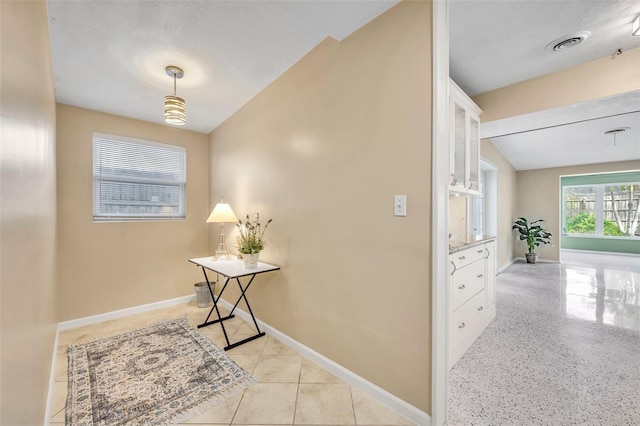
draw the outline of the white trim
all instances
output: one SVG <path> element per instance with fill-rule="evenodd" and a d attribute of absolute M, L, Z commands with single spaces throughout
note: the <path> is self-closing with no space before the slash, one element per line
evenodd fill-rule
<path fill-rule="evenodd" d="M 498 275 L 500 274 L 510 266 L 514 263 L 516 262 L 516 258 L 512 258 L 511 260 L 506 263 L 497 270 L 496 275 Z"/>
<path fill-rule="evenodd" d="M 420 426 L 431 426 L 429 415 L 385 390 L 361 377 L 310 348 L 302 344 L 271 326 L 258 319 L 256 319 L 261 329 L 281 342 L 311 360 L 346 382 L 356 387 L 413 422 Z M 61 331 L 67 330 L 101 322 L 189 302 L 195 300 L 196 294 L 152 303 L 58 323 L 55 340 L 50 379 L 44 422 L 45 426 L 49 424 L 51 404 L 51 398 L 55 381 L 55 367 L 57 355 L 58 337 Z M 236 307 L 235 314 L 246 321 L 251 323 L 251 315 Z M 220 299 L 219 304 L 230 310 L 234 306 L 224 299 Z"/>
<path fill-rule="evenodd" d="M 132 307 L 96 315 L 60 322 L 57 325 L 52 361 L 50 379 L 45 411 L 44 426 L 48 426 L 51 418 L 51 401 L 55 379 L 55 375 L 59 332 L 114 319 L 120 318 L 132 315 L 190 302 L 196 298 L 195 294 L 157 302 Z"/>
<path fill-rule="evenodd" d="M 46 402 L 45 411 L 44 426 L 48 426 L 50 422 L 52 405 L 52 396 L 54 389 L 56 367 L 57 357 L 57 352 L 59 332 L 59 326 L 57 326 L 56 331 L 54 342 L 53 350 L 53 354 L 51 364 L 51 368 L 50 377 Z"/>
<path fill-rule="evenodd" d="M 361 390 L 398 413 L 420 426 L 427 426 L 431 425 L 429 415 L 403 400 L 374 384 L 312 349 L 308 347 L 259 319 L 256 319 L 260 329 L 303 356 L 314 362 L 341 379 L 353 386 Z M 252 323 L 252 319 L 250 315 L 241 309 L 237 307 L 233 313 L 248 323 Z M 232 304 L 221 298 L 218 303 L 229 310 L 233 308 Z"/>
<path fill-rule="evenodd" d="M 574 249 L 563 249 L 565 248 L 561 249 L 561 255 L 563 251 L 564 252 L 569 252 L 587 254 L 597 254 L 606 255 L 623 256 L 636 257 L 640 257 L 640 254 L 632 253 L 613 252 L 601 251 L 584 250 Z"/>
<path fill-rule="evenodd" d="M 449 194 L 451 150 L 449 125 L 449 31 L 448 0 L 432 1 L 432 94 L 432 172 L 432 197 L 431 201 L 432 217 L 432 255 L 431 288 L 432 329 L 431 398 L 431 425 L 440 426 L 445 424 L 447 417 L 448 349 L 449 307 L 450 303 L 448 294 L 449 278 L 448 198 Z"/>
<path fill-rule="evenodd" d="M 538 257 L 536 260 L 536 263 L 543 263 L 560 264 L 561 262 L 557 260 L 554 260 L 542 259 Z M 515 258 L 515 261 L 522 261 L 526 262 L 526 257 L 519 257 Z"/>
<path fill-rule="evenodd" d="M 132 307 L 96 315 L 65 321 L 58 323 L 58 331 L 63 331 L 114 319 L 125 317 L 136 314 L 151 311 L 184 303 L 187 303 L 195 299 L 195 294 L 171 299 Z"/>

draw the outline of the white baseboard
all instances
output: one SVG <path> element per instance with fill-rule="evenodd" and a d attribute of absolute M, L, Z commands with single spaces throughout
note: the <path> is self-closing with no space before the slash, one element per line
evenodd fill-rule
<path fill-rule="evenodd" d="M 543 263 L 560 264 L 561 262 L 557 260 L 551 260 L 538 258 L 536 261 L 536 263 Z M 526 258 L 524 257 L 518 257 L 514 260 L 517 261 L 525 261 L 526 263 Z"/>
<path fill-rule="evenodd" d="M 132 307 L 96 315 L 65 321 L 58 323 L 58 331 L 63 331 L 88 325 L 141 313 L 189 302 L 195 299 L 195 294 L 151 303 Z"/>
<path fill-rule="evenodd" d="M 607 252 L 603 251 L 582 250 L 574 249 L 561 249 L 561 253 L 564 252 L 576 253 L 583 254 L 597 254 L 606 255 L 636 257 L 640 257 L 640 254 L 632 253 Z"/>
<path fill-rule="evenodd" d="M 44 425 L 48 426 L 51 415 L 51 401 L 55 379 L 55 375 L 57 356 L 58 340 L 60 332 L 88 325 L 150 311 L 189 302 L 195 299 L 195 294 L 176 298 L 123 309 L 96 315 L 60 322 L 58 323 L 54 343 L 50 378 L 45 411 Z"/>
<path fill-rule="evenodd" d="M 287 346 L 316 363 L 343 380 L 361 390 L 377 400 L 420 426 L 430 426 L 430 416 L 417 408 L 347 369 L 260 320 L 257 321 L 261 329 Z M 58 323 L 53 354 L 52 366 L 46 410 L 45 426 L 49 425 L 51 402 L 51 397 L 55 380 L 55 366 L 57 354 L 58 336 L 61 331 L 67 330 L 114 319 L 188 302 L 195 299 L 195 294 L 182 297 L 119 310 L 115 311 Z M 237 307 L 234 314 L 246 321 L 251 322 L 251 315 Z M 220 299 L 220 305 L 230 309 L 234 306 L 223 299 Z"/>
<path fill-rule="evenodd" d="M 496 275 L 498 275 L 501 273 L 514 263 L 515 263 L 516 259 L 514 258 L 513 258 L 502 266 L 497 270 Z"/>
<path fill-rule="evenodd" d="M 59 335 L 59 329 L 57 329 L 55 335 L 52 360 L 51 365 L 50 377 L 46 402 L 45 411 L 44 426 L 48 426 L 50 422 L 51 414 L 52 395 L 54 387 L 56 370 L 57 356 L 58 339 Z"/>
<path fill-rule="evenodd" d="M 310 348 L 306 346 L 262 321 L 257 319 L 258 324 L 263 331 L 272 336 L 282 343 L 324 368 L 328 371 L 382 403 L 405 417 L 420 426 L 430 426 L 430 416 L 426 413 L 349 370 Z M 244 311 L 236 307 L 234 312 L 237 316 L 250 323 L 252 322 L 251 316 Z M 221 298 L 219 304 L 229 310 L 233 309 L 233 305 Z"/>

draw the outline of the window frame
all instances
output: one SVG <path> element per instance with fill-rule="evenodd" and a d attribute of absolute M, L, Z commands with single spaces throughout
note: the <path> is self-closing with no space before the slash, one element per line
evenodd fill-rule
<path fill-rule="evenodd" d="M 562 235 L 573 238 L 587 238 L 610 239 L 615 239 L 638 240 L 640 237 L 632 236 L 628 236 L 604 235 L 604 188 L 609 186 L 632 185 L 640 185 L 640 182 L 628 182 L 605 183 L 591 183 L 564 185 L 562 186 L 561 213 L 561 217 Z M 595 189 L 594 209 L 595 223 L 595 231 L 593 234 L 576 233 L 568 233 L 566 225 L 567 216 L 566 205 L 566 190 L 572 188 L 585 188 L 590 187 Z"/>
<path fill-rule="evenodd" d="M 94 223 L 122 222 L 146 222 L 169 221 L 185 221 L 187 214 L 187 149 L 182 146 L 141 139 L 102 133 L 94 132 L 92 138 L 92 214 Z M 142 177 L 112 176 L 108 179 L 102 179 L 102 170 L 95 165 L 99 155 L 96 154 L 96 143 L 98 139 L 137 145 L 162 148 L 181 153 L 180 168 L 182 172 L 181 180 L 168 180 Z M 173 186 L 177 187 L 179 192 L 178 201 L 178 213 L 161 215 L 157 214 L 108 214 L 97 211 L 102 202 L 100 187 L 101 182 L 106 181 L 136 184 L 155 184 Z M 101 171 L 96 173 L 97 168 Z"/>

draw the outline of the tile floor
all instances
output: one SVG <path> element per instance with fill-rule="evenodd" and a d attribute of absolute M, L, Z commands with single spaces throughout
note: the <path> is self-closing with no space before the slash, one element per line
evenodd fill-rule
<path fill-rule="evenodd" d="M 221 404 L 188 421 L 185 425 L 411 425 L 414 424 L 353 386 L 346 383 L 268 335 L 228 351 L 228 356 L 241 367 L 258 378 L 260 382 Z M 207 309 L 198 309 L 193 303 L 171 307 L 65 331 L 60 333 L 57 351 L 55 383 L 53 392 L 51 425 L 64 424 L 67 386 L 67 364 L 66 349 L 68 344 L 91 340 L 148 325 L 163 320 L 185 316 L 194 327 L 203 321 L 207 313 Z M 232 342 L 254 334 L 249 326 L 237 317 L 224 322 Z M 220 325 L 212 325 L 199 330 L 219 347 L 225 346 Z"/>
<path fill-rule="evenodd" d="M 579 253 L 562 251 L 562 264 L 539 263 L 534 266 L 518 261 L 497 277 L 497 317 L 455 366 L 451 369 L 449 379 L 449 425 L 598 425 L 640 425 L 640 259 L 636 257 Z"/>

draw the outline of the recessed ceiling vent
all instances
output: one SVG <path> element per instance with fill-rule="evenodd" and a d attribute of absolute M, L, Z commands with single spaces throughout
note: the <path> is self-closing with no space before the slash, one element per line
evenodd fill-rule
<path fill-rule="evenodd" d="M 553 51 L 559 51 L 574 47 L 581 43 L 589 37 L 590 37 L 591 33 L 587 31 L 583 31 L 578 33 L 570 34 L 557 39 L 553 41 L 546 46 L 546 50 Z"/>

